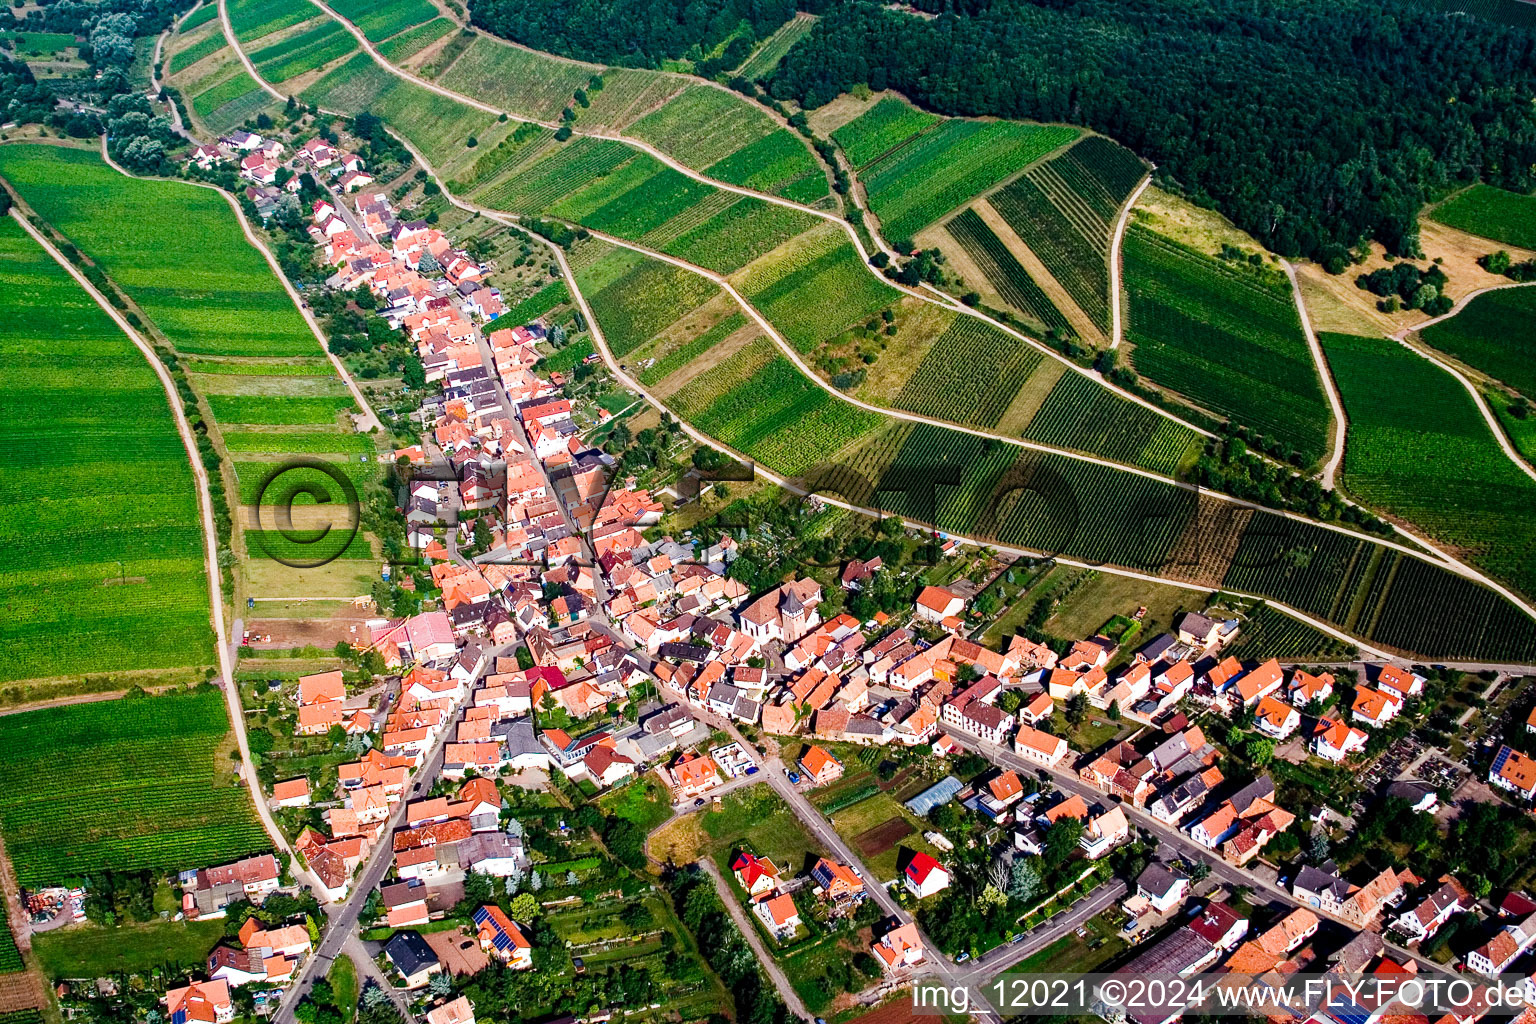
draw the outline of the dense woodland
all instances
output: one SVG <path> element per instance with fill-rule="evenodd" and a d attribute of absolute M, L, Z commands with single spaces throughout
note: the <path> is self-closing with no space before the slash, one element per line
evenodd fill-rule
<path fill-rule="evenodd" d="M 754 40 L 764 38 L 796 13 L 796 0 L 477 0 L 471 7 L 472 22 L 485 29 L 541 50 L 607 63 L 644 67 L 659 67 L 664 59 L 707 57 L 745 23 L 750 32 L 732 41 L 739 54 L 729 66 L 733 67 L 746 57 Z"/>
<path fill-rule="evenodd" d="M 1279 6 L 1246 0 L 916 0 L 933 18 L 919 17 L 862 0 L 818 0 L 797 5 L 825 15 L 814 31 L 788 53 L 769 84 L 773 96 L 816 108 L 857 84 L 899 90 L 924 107 L 945 113 L 1081 123 L 1110 135 L 1157 163 L 1162 178 L 1221 211 L 1282 255 L 1311 255 L 1342 271 L 1348 247 L 1374 236 L 1401 255 L 1417 249 L 1416 216 L 1423 203 L 1453 185 L 1479 178 L 1522 192 L 1536 185 L 1536 32 L 1396 0 L 1299 0 Z M 788 5 L 767 0 L 481 0 L 473 6 L 480 25 L 526 44 L 575 57 L 654 66 L 663 58 L 710 54 L 741 20 L 760 38 L 787 16 Z"/>

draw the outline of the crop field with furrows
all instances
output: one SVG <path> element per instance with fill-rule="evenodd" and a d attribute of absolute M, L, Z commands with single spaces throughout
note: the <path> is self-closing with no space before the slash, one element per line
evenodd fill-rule
<path fill-rule="evenodd" d="M 714 179 L 764 192 L 782 195 L 803 203 L 811 203 L 828 194 L 829 188 L 826 177 L 805 143 L 789 130 L 777 128 L 772 133 L 741 148 L 704 169 L 705 174 Z"/>
<path fill-rule="evenodd" d="M 651 385 L 663 380 L 712 348 L 721 341 L 747 324 L 747 317 L 741 313 L 733 313 L 696 336 L 675 347 L 670 348 L 657 358 L 655 363 L 638 373 L 638 378 L 642 384 Z"/>
<path fill-rule="evenodd" d="M 1420 356 L 1389 340 L 1325 334 L 1321 339 L 1345 407 L 1348 421 L 1342 487 L 1364 502 L 1417 524 L 1433 537 L 1455 544 L 1475 563 L 1527 593 L 1536 592 L 1536 526 L 1530 511 L 1536 504 L 1536 485 L 1503 454 L 1471 398 L 1458 382 Z"/>
<path fill-rule="evenodd" d="M 579 123 L 586 126 L 619 129 L 653 109 L 659 107 L 689 84 L 686 78 L 638 68 L 611 67 L 600 70 L 601 88 L 587 87 L 590 106 L 581 111 Z"/>
<path fill-rule="evenodd" d="M 212 132 L 225 133 L 264 113 L 271 115 L 278 111 L 282 104 L 252 82 L 253 87 L 231 100 L 222 104 L 202 118 L 203 125 Z M 249 81 L 242 71 L 241 76 Z"/>
<path fill-rule="evenodd" d="M 239 504 L 254 505 L 259 500 L 264 505 L 283 506 L 291 496 L 322 494 L 339 508 L 347 503 L 346 488 L 326 471 L 310 466 L 292 466 L 285 462 L 238 461 L 233 463 L 239 482 Z M 329 462 L 360 493 L 366 485 L 378 476 L 378 463 L 370 462 L 320 460 Z M 298 505 L 306 503 L 309 499 L 300 499 Z"/>
<path fill-rule="evenodd" d="M 248 54 L 263 78 L 274 83 L 279 83 L 322 66 L 355 51 L 357 47 L 356 40 L 337 23 L 324 18 L 316 26 L 279 43 Z"/>
<path fill-rule="evenodd" d="M 1040 166 L 988 197 L 988 201 L 1096 326 L 1106 330 L 1109 323 L 1108 288 L 1109 225 L 1080 202 L 1067 206 L 1062 179 Z M 1049 190 L 1041 182 L 1048 182 Z"/>
<path fill-rule="evenodd" d="M 1080 373 L 1068 372 L 1062 376 L 1023 433 L 1023 438 L 1036 442 L 1080 451 L 1170 475 L 1202 443 L 1196 431 L 1133 402 Z"/>
<path fill-rule="evenodd" d="M 1536 286 L 1495 290 L 1477 296 L 1455 316 L 1429 327 L 1420 334 L 1424 342 L 1516 389 L 1528 397 L 1536 397 L 1536 329 Z"/>
<path fill-rule="evenodd" d="M 686 313 L 718 293 L 719 289 L 713 282 L 676 266 L 642 257 L 637 262 L 630 253 L 621 251 L 605 257 L 590 269 L 578 274 L 578 285 L 586 296 L 610 349 L 616 357 L 621 358 Z M 602 283 L 608 274 L 620 266 L 627 268 L 610 282 Z"/>
<path fill-rule="evenodd" d="M 215 659 L 194 478 L 162 386 L 139 352 L 87 295 L 14 221 L 0 218 L 0 389 L 6 397 L 0 408 L 0 605 L 6 625 L 0 652 L 0 681 L 208 665 Z"/>
<path fill-rule="evenodd" d="M 197 10 L 183 18 L 179 25 L 180 31 L 187 32 L 216 19 L 218 15 L 217 3 L 205 3 Z"/>
<path fill-rule="evenodd" d="M 224 446 L 231 454 L 371 454 L 375 449 L 371 440 L 366 436 L 349 431 L 327 430 L 243 430 L 222 425 L 221 435 Z"/>
<path fill-rule="evenodd" d="M 851 164 L 860 169 L 872 163 L 912 137 L 942 120 L 939 116 L 918 110 L 899 98 L 885 97 L 858 117 L 832 132 L 832 137 L 844 150 Z"/>
<path fill-rule="evenodd" d="M 169 182 L 130 179 L 110 169 L 96 153 L 40 146 L 8 146 L 0 150 L 0 173 L 22 194 L 31 207 L 101 265 L 182 353 L 279 356 L 317 354 L 320 346 L 262 255 L 245 240 L 235 214 L 221 194 L 209 189 Z M 137 225 L 132 232 L 120 230 L 125 223 Z"/>
<path fill-rule="evenodd" d="M 675 408 L 699 429 L 782 475 L 797 475 L 829 459 L 840 450 L 881 425 L 883 417 L 859 409 L 816 386 L 779 354 L 772 342 L 760 338 L 697 377 L 671 397 Z"/>
<path fill-rule="evenodd" d="M 168 74 L 179 73 L 198 61 L 216 52 L 228 44 L 221 31 L 216 28 L 204 34 L 201 38 L 194 41 L 182 39 L 178 41 L 177 48 L 167 63 Z"/>
<path fill-rule="evenodd" d="M 49 708 L 0 718 L 0 741 L 7 753 L 0 765 L 0 826 L 20 884 L 30 887 L 59 883 L 101 870 L 176 870 L 192 865 L 217 865 L 271 848 L 246 791 L 233 776 L 225 749 L 230 733 L 222 696 L 210 686 L 191 692 Z"/>
<path fill-rule="evenodd" d="M 237 37 L 244 42 L 257 39 L 314 17 L 318 9 L 306 0 L 228 0 L 229 17 Z"/>
<path fill-rule="evenodd" d="M 1098 219 L 1110 225 L 1117 218 L 1120 208 L 1148 171 L 1147 165 L 1132 151 L 1108 138 L 1094 135 L 1083 139 L 1041 167 L 1050 169 L 1070 191 L 1072 199 L 1084 203 Z"/>
<path fill-rule="evenodd" d="M 971 258 L 1000 296 L 1025 315 L 1050 328 L 1069 329 L 1070 325 L 1003 242 L 974 210 L 966 209 L 949 221 L 944 228 Z"/>
<path fill-rule="evenodd" d="M 585 187 L 595 178 L 610 174 L 628 161 L 651 160 L 617 141 L 578 137 L 553 149 L 540 149 L 533 158 L 504 170 L 473 194 L 475 201 L 484 205 L 511 211 L 542 212 L 562 197 Z"/>
<path fill-rule="evenodd" d="M 575 90 L 585 87 L 594 73 L 592 69 L 508 45 L 485 36 L 477 36 L 467 49 L 436 81 L 443 86 L 523 116 L 545 121 L 556 121 L 565 107 L 574 105 Z"/>
<path fill-rule="evenodd" d="M 221 423 L 267 425 L 333 424 L 337 422 L 341 413 L 356 410 L 351 397 L 281 397 L 213 394 L 206 397 L 215 418 Z"/>
<path fill-rule="evenodd" d="M 1298 452 L 1305 464 L 1318 459 L 1326 450 L 1330 420 L 1329 408 L 1288 287 L 1255 278 L 1133 224 L 1124 241 L 1124 277 L 1127 296 L 1127 339 L 1136 346 L 1130 361 L 1143 376 Z"/>
<path fill-rule="evenodd" d="M 555 142 L 553 131 L 526 123 L 519 126 L 510 134 L 501 139 L 493 146 L 485 146 L 473 162 L 452 180 L 451 185 L 455 191 L 470 192 L 478 187 L 499 177 L 516 178 L 518 168 L 525 163 L 530 164 L 546 151 L 552 151 L 561 144 Z"/>
<path fill-rule="evenodd" d="M 552 281 L 533 294 L 507 309 L 498 320 L 504 321 L 490 328 L 493 330 L 508 326 L 518 326 L 533 322 L 557 307 L 571 302 L 565 280 Z"/>
<path fill-rule="evenodd" d="M 551 207 L 554 215 L 577 221 L 593 229 L 624 238 L 639 238 L 716 190 L 642 154 L 620 170 L 584 188 Z"/>
<path fill-rule="evenodd" d="M 404 61 L 455 30 L 456 26 L 450 19 L 438 17 L 425 24 L 416 26 L 391 37 L 376 47 L 387 60 L 394 62 Z"/>
<path fill-rule="evenodd" d="M 660 246 L 661 251 L 723 274 L 733 273 L 792 238 L 809 230 L 818 223 L 817 218 L 805 212 L 747 197 L 732 197 L 738 199 L 706 220 Z M 686 210 L 644 237 L 671 230 L 675 222 L 688 219 L 694 210 Z M 715 196 L 731 197 L 730 193 L 715 190 L 695 208 L 711 202 Z"/>
<path fill-rule="evenodd" d="M 856 251 L 837 227 L 828 225 L 787 243 L 741 270 L 735 284 L 744 297 L 776 326 L 799 352 L 808 352 L 820 342 L 898 300 L 901 294 L 864 268 Z"/>
<path fill-rule="evenodd" d="M 1476 184 L 1447 200 L 1428 213 L 1432 219 L 1467 232 L 1507 244 L 1536 250 L 1536 196 L 1523 195 L 1484 184 Z"/>
<path fill-rule="evenodd" d="M 1490 589 L 1415 558 L 1405 557 L 1379 612 L 1370 639 L 1381 644 L 1440 658 L 1469 658 L 1500 662 L 1529 662 L 1536 657 L 1536 623 Z"/>
<path fill-rule="evenodd" d="M 927 416 L 987 427 L 996 425 L 1026 380 L 1038 368 L 1044 357 L 1038 350 L 979 319 L 959 314 L 937 339 L 892 404 L 897 408 Z"/>
<path fill-rule="evenodd" d="M 1260 593 L 1306 613 L 1350 629 L 1363 628 L 1362 616 L 1369 613 L 1363 602 L 1380 575 L 1390 570 L 1393 553 L 1356 534 L 1327 530 L 1267 511 L 1258 511 L 1244 529 L 1222 584 L 1226 587 L 1250 593 Z"/>
<path fill-rule="evenodd" d="M 1224 651 L 1242 661 L 1261 661 L 1276 657 L 1286 661 L 1302 661 L 1335 656 L 1346 645 L 1332 636 L 1274 609 L 1266 604 L 1261 606 L 1244 622 L 1236 639 Z"/>
<path fill-rule="evenodd" d="M 228 360 L 188 359 L 183 364 L 187 372 L 201 375 L 325 377 L 334 379 L 331 365 L 326 360 L 318 357 L 312 360 L 298 361 L 266 362 L 253 359 Z"/>
<path fill-rule="evenodd" d="M 427 0 L 353 0 L 333 0 L 330 6 L 344 17 L 356 24 L 370 42 L 377 43 L 409 28 L 427 23 L 439 16 L 438 10 Z"/>
<path fill-rule="evenodd" d="M 939 125 L 910 144 L 886 155 L 861 173 L 871 208 L 880 220 L 885 236 L 892 239 L 905 239 L 1027 165 L 1078 136 L 1078 129 L 1062 126 L 952 120 Z"/>
<path fill-rule="evenodd" d="M 818 16 L 798 11 L 791 19 L 782 25 L 762 43 L 753 55 L 737 71 L 743 77 L 754 80 L 766 77 L 793 46 L 797 42 L 810 32 L 818 20 Z"/>
<path fill-rule="evenodd" d="M 6 910 L 4 904 L 0 902 L 0 974 L 10 974 L 25 970 L 25 964 L 18 948 L 6 918 Z"/>
<path fill-rule="evenodd" d="M 282 558 L 292 561 L 309 561 L 322 558 L 358 561 L 375 559 L 376 556 L 366 534 L 360 531 L 354 534 L 347 530 L 323 531 L 319 529 L 284 531 L 247 529 L 244 533 L 247 558 L 257 559 Z"/>

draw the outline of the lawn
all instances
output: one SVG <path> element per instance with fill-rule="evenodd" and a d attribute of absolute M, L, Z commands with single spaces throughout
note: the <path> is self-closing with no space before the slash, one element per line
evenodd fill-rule
<path fill-rule="evenodd" d="M 649 833 L 668 820 L 672 813 L 670 796 L 662 785 L 652 777 L 648 775 L 619 789 L 611 791 L 599 798 L 598 805 L 605 815 L 621 817 L 637 824 L 644 832 Z"/>
<path fill-rule="evenodd" d="M 1536 196 L 1523 195 L 1483 184 L 1476 184 L 1435 207 L 1429 214 L 1433 219 L 1467 232 L 1523 248 L 1536 248 Z"/>
<path fill-rule="evenodd" d="M 0 681 L 98 674 L 98 690 L 114 685 L 107 672 L 205 666 L 214 660 L 201 529 L 193 476 L 161 384 L 138 350 L 58 265 L 9 218 L 0 225 L 0 387 L 6 395 L 0 414 L 6 450 L 10 455 L 0 510 L 0 593 L 6 625 L 0 651 Z"/>
<path fill-rule="evenodd" d="M 1528 593 L 1536 589 L 1536 527 L 1529 514 L 1536 500 L 1536 485 L 1501 452 L 1470 396 L 1455 379 L 1413 352 L 1388 340 L 1328 334 L 1322 339 L 1349 421 L 1342 485 L 1365 502 L 1414 522 L 1435 537 L 1462 547 L 1472 560 Z M 1384 379 L 1394 382 L 1389 390 L 1379 386 Z M 1411 403 L 1399 400 L 1401 395 L 1413 395 Z"/>
<path fill-rule="evenodd" d="M 52 979 L 100 977 L 132 973 L 147 974 L 158 969 L 202 967 L 209 952 L 224 939 L 224 920 L 207 921 L 173 921 L 144 924 L 126 924 L 111 928 L 85 924 L 33 935 L 33 947 L 44 972 Z"/>
<path fill-rule="evenodd" d="M 771 860 L 788 876 L 805 872 L 824 851 L 786 804 L 765 784 L 734 791 L 724 797 L 721 811 L 699 812 L 700 826 L 708 839 L 705 854 L 713 859 L 729 877 L 729 857 L 734 850 L 747 849 Z"/>
<path fill-rule="evenodd" d="M 1536 324 L 1536 285 L 1527 287 L 1499 289 L 1477 296 L 1459 313 L 1424 330 L 1421 335 L 1424 342 L 1509 385 L 1529 398 L 1536 397 L 1536 333 L 1530 325 Z"/>
<path fill-rule="evenodd" d="M 20 883 L 29 887 L 58 883 L 102 868 L 170 870 L 219 864 L 270 848 L 267 837 L 256 818 L 249 793 L 235 779 L 228 754 L 229 726 L 222 696 L 213 688 L 155 696 L 55 707 L 0 718 L 0 748 L 8 752 L 0 767 L 0 825 Z"/>
<path fill-rule="evenodd" d="M 1092 579 L 1075 588 L 1056 610 L 1044 628 L 1054 635 L 1074 639 L 1090 636 L 1114 615 L 1132 616 L 1141 606 L 1148 608 L 1139 633 L 1131 643 L 1137 646 L 1170 629 L 1175 618 L 1182 611 L 1200 610 L 1205 604 L 1205 595 L 1200 592 L 1110 573 L 1100 573 Z"/>

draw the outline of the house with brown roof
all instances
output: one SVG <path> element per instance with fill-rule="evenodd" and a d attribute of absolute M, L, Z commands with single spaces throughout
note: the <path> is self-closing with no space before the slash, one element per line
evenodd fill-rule
<path fill-rule="evenodd" d="M 1375 921 L 1389 904 L 1393 904 L 1402 897 L 1406 882 L 1417 882 L 1410 873 L 1399 873 L 1388 867 L 1364 885 L 1343 900 L 1339 913 L 1341 917 L 1363 928 Z"/>
<path fill-rule="evenodd" d="M 1402 701 L 1384 692 L 1362 685 L 1357 685 L 1351 707 L 1351 715 L 1354 720 L 1370 726 L 1379 728 L 1390 722 L 1401 711 Z"/>
<path fill-rule="evenodd" d="M 669 786 L 676 800 L 690 798 L 722 784 L 720 774 L 711 758 L 692 752 L 685 752 L 678 757 L 668 769 L 663 777 L 664 783 L 670 779 Z"/>
<path fill-rule="evenodd" d="M 278 807 L 306 807 L 310 805 L 311 799 L 309 781 L 306 777 L 295 778 L 274 783 L 273 788 L 273 802 Z"/>
<path fill-rule="evenodd" d="M 1452 876 L 1448 874 L 1440 878 L 1438 887 L 1426 895 L 1411 908 L 1398 915 L 1393 921 L 1393 928 L 1406 936 L 1411 941 L 1422 941 L 1433 936 L 1447 920 L 1456 914 L 1472 910 L 1477 901 L 1466 888 Z"/>
<path fill-rule="evenodd" d="M 297 701 L 300 706 L 345 700 L 346 694 L 342 671 L 338 670 L 302 676 L 298 682 Z"/>
<path fill-rule="evenodd" d="M 1531 914 L 1508 924 L 1483 945 L 1469 952 L 1466 958 L 1467 968 L 1481 975 L 1493 977 L 1506 973 L 1515 960 L 1536 942 L 1536 914 Z"/>
<path fill-rule="evenodd" d="M 915 924 L 910 922 L 893 928 L 871 945 L 871 950 L 887 975 L 923 962 L 925 953 L 921 936 Z"/>
<path fill-rule="evenodd" d="M 791 894 L 786 892 L 763 899 L 753 905 L 753 911 L 772 935 L 782 943 L 792 938 L 802 923 L 801 917 Z"/>
<path fill-rule="evenodd" d="M 1323 673 L 1315 676 L 1300 669 L 1294 669 L 1289 684 L 1289 697 L 1291 704 L 1302 708 L 1313 701 L 1325 701 L 1332 696 L 1335 681 L 1332 673 Z"/>
<path fill-rule="evenodd" d="M 1277 659 L 1272 658 L 1239 678 L 1236 683 L 1237 697 L 1243 707 L 1251 707 L 1264 697 L 1279 690 L 1283 682 L 1283 674 Z"/>

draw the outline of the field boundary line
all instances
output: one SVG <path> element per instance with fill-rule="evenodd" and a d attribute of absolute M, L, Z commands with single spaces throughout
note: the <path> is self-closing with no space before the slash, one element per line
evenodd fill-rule
<path fill-rule="evenodd" d="M 1502 584 L 1441 550 L 1433 541 L 1418 537 L 1396 524 L 1389 524 L 1395 532 L 1419 545 L 1419 550 L 1387 539 L 1374 537 L 1359 531 L 1350 530 L 1336 524 L 1308 518 L 1288 510 L 1273 509 L 1257 505 L 1218 491 L 1204 491 L 1222 500 L 1244 507 L 1273 513 L 1282 517 L 1377 544 L 1427 561 L 1434 565 L 1436 561 L 1443 567 L 1463 577 L 1485 586 L 1507 599 L 1529 617 L 1536 621 L 1536 608 Z M 478 213 L 503 224 L 518 225 L 519 221 L 516 215 L 479 206 L 454 195 L 451 189 L 445 186 L 433 166 L 415 146 L 396 131 L 390 132 L 416 160 L 438 183 L 449 202 L 458 207 L 472 213 Z M 554 251 L 565 275 L 568 286 L 590 324 L 596 324 L 590 309 L 575 283 L 574 275 L 569 269 L 563 249 L 534 232 L 527 233 Z M 1300 620 L 1361 648 L 1374 650 L 1360 640 L 1287 606 L 1267 598 L 1244 594 L 1256 600 L 1264 600 Z M 593 335 L 602 351 L 606 365 L 633 390 L 647 398 L 654 405 L 670 414 L 672 410 L 656 400 L 632 378 L 618 370 L 618 364 L 601 338 L 599 329 L 594 326 Z M 1063 358 L 1060 354 L 1014 330 L 998 323 L 960 303 L 956 302 L 952 308 L 962 310 L 1044 350 L 1053 357 L 1081 373 L 1094 376 L 1091 372 Z M 243 63 L 261 85 L 275 96 L 282 98 L 278 92 L 256 73 L 233 31 L 227 16 L 227 0 L 218 0 L 221 18 L 227 36 Z M 1183 486 L 1176 481 L 1139 468 L 1122 467 L 1118 464 L 1062 450 L 1047 448 L 1049 452 L 1087 461 L 1096 461 L 1111 468 L 1136 473 L 1178 486 Z M 681 417 L 674 415 L 690 435 L 716 449 L 736 457 L 741 457 L 737 453 L 695 430 Z M 1125 570 L 1107 569 L 1112 572 L 1152 581 L 1180 585 L 1173 581 Z M 841 220 L 837 221 L 852 238 L 854 244 L 860 253 L 864 251 L 851 226 Z M 943 421 L 926 421 L 941 428 L 965 431 L 964 427 Z M 870 510 L 839 502 L 831 502 L 854 511 L 868 515 L 876 514 Z M 1180 423 L 1184 422 L 1134 396 L 1127 396 Z M 783 478 L 764 473 L 765 478 L 794 492 Z M 613 243 L 644 253 L 648 251 L 633 243 L 616 241 Z M 404 74 L 376 56 L 374 60 L 398 74 Z M 1059 558 L 1058 560 L 1088 568 L 1104 568 Z M 1000 546 L 989 541 L 971 541 L 994 547 Z M 1019 549 L 1008 549 L 1033 556 L 1037 553 Z M 907 293 L 926 298 L 915 291 L 899 288 Z M 888 414 L 891 410 L 873 409 L 882 414 Z M 348 23 L 344 24 L 356 34 L 356 29 Z M 596 238 L 598 233 L 582 227 Z M 309 0 L 319 6 L 324 7 L 319 0 Z M 820 385 L 827 386 L 820 378 L 815 378 Z M 752 308 L 743 304 L 744 310 L 750 312 Z M 996 435 L 981 434 L 981 436 L 991 437 Z M 1012 440 L 998 436 L 1000 440 Z M 714 272 L 705 272 L 706 277 Z M 685 267 L 690 267 L 685 263 L 680 264 Z M 698 178 L 709 183 L 708 179 Z"/>
<path fill-rule="evenodd" d="M 134 175 L 116 163 L 108 152 L 105 136 L 103 136 L 102 155 L 105 162 L 120 174 L 135 180 L 170 182 L 206 188 L 219 194 L 230 207 L 242 229 L 246 241 L 263 256 L 273 274 L 282 285 L 295 309 L 300 313 L 327 359 L 339 375 L 363 413 L 360 425 L 355 426 L 356 432 L 365 434 L 374 429 L 382 430 L 382 424 L 353 378 L 337 356 L 330 351 L 325 338 L 311 312 L 286 277 L 274 256 L 254 233 L 243 211 L 233 196 L 212 184 L 179 179 Z"/>
<path fill-rule="evenodd" d="M 1290 283 L 1293 297 L 1305 338 L 1330 406 L 1334 434 L 1331 453 L 1322 473 L 1322 484 L 1325 488 L 1337 490 L 1335 481 L 1344 456 L 1348 419 L 1325 355 L 1311 323 L 1294 265 L 1283 257 L 1280 262 Z"/>
<path fill-rule="evenodd" d="M 1443 551 L 1431 540 L 1418 537 L 1394 523 L 1389 523 L 1394 532 L 1420 545 L 1417 549 L 1392 540 L 1349 529 L 1334 523 L 1311 519 L 1288 510 L 1270 508 L 1252 503 L 1220 491 L 1205 490 L 1201 492 L 1244 508 L 1273 513 L 1281 517 L 1376 544 L 1441 566 L 1465 578 L 1484 585 L 1509 600 L 1532 619 L 1536 619 L 1536 608 L 1501 584 Z M 1024 447 L 1034 447 L 1050 453 L 1078 460 L 1092 462 L 1117 470 L 1147 477 L 1178 487 L 1188 486 L 1170 477 L 1165 477 L 1139 467 L 1129 467 L 1096 457 L 1054 448 L 1039 446 L 1035 443 L 984 432 L 943 421 L 925 420 L 919 417 L 918 421 L 943 429 L 962 431 Z M 429 161 L 408 141 L 396 135 L 403 145 L 443 188 L 443 194 L 453 205 L 472 213 L 477 213 L 502 224 L 519 225 L 517 215 L 480 206 L 458 197 L 442 183 Z M 618 363 L 602 342 L 606 365 L 631 388 L 684 424 L 686 420 L 652 396 L 632 378 L 617 369 Z M 1361 642 L 1276 601 L 1262 596 L 1244 594 L 1256 600 L 1264 600 L 1289 612 L 1295 617 L 1359 646 Z M 590 309 L 576 285 L 574 274 L 566 272 L 567 284 L 589 323 L 595 322 Z M 633 243 L 620 240 L 583 228 L 595 237 L 649 256 L 651 252 Z M 690 434 L 718 449 L 744 461 L 753 461 L 703 435 L 689 430 Z M 529 232 L 530 236 L 553 249 L 563 269 L 568 270 L 563 249 L 536 233 Z M 661 253 L 658 257 L 709 277 L 719 276 Z M 1175 581 L 1128 571 L 1121 573 L 1156 582 L 1172 583 Z M 914 416 L 866 405 L 865 408 L 883 415 L 893 415 L 909 418 Z M 773 482 L 793 491 L 784 480 L 759 468 L 759 472 Z M 872 510 L 836 502 L 830 502 L 864 514 L 875 515 Z M 760 315 L 747 303 L 741 302 L 742 310 L 757 319 Z M 1099 568 L 1099 566 L 1058 559 L 1085 568 Z M 972 539 L 973 543 L 999 547 L 994 542 Z M 1009 549 L 1032 556 L 1039 554 L 1028 549 Z M 832 389 L 832 394 L 841 399 L 855 401 Z M 830 389 L 830 385 L 816 377 L 817 384 Z M 594 339 L 598 338 L 598 330 L 594 329 Z M 776 336 L 776 332 L 770 329 L 770 336 Z"/>
<path fill-rule="evenodd" d="M 1109 347 L 1111 351 L 1118 349 L 1123 339 L 1122 252 L 1124 235 L 1135 204 L 1151 182 L 1151 173 L 1148 172 L 1123 205 L 1111 236 L 1109 259 L 1110 291 L 1111 334 Z"/>
<path fill-rule="evenodd" d="M 154 371 L 163 388 L 196 480 L 204 537 L 205 567 L 210 589 L 210 616 L 214 631 L 225 700 L 242 759 L 242 781 L 274 848 L 289 857 L 295 873 L 302 872 L 309 884 L 319 882 L 305 868 L 299 869 L 291 847 L 272 817 L 261 792 L 249 747 L 239 689 L 234 678 L 233 665 L 223 619 L 222 581 L 218 561 L 218 546 L 208 476 L 170 373 L 142 337 L 90 282 L 16 207 L 10 213 L 26 231 L 111 319 L 135 345 Z"/>
<path fill-rule="evenodd" d="M 571 125 L 572 134 L 618 142 L 645 153 L 678 173 L 712 187 L 806 213 L 839 226 L 851 242 L 866 273 L 892 288 L 915 298 L 962 311 L 1026 343 L 1124 399 L 1211 439 L 1216 435 L 1135 394 L 1113 384 L 1102 374 L 1077 364 L 1053 348 L 947 296 L 939 303 L 928 293 L 892 281 L 869 266 L 869 254 L 853 227 L 839 214 L 810 207 L 785 198 L 712 179 L 672 158 L 648 143 L 619 133 L 577 129 Z M 439 85 L 395 65 L 383 57 L 355 25 L 320 0 L 309 0 L 352 34 L 372 60 L 389 73 L 435 93 L 488 113 L 558 131 L 564 124 L 539 120 L 513 111 L 505 110 Z M 244 52 L 229 20 L 223 17 L 226 32 L 247 70 L 274 97 L 286 99 L 278 90 L 263 81 Z M 880 231 L 866 227 L 883 251 L 892 252 Z M 219 0 L 221 17 L 227 13 L 227 0 Z M 1069 143 L 1051 153 L 1068 148 Z"/>

